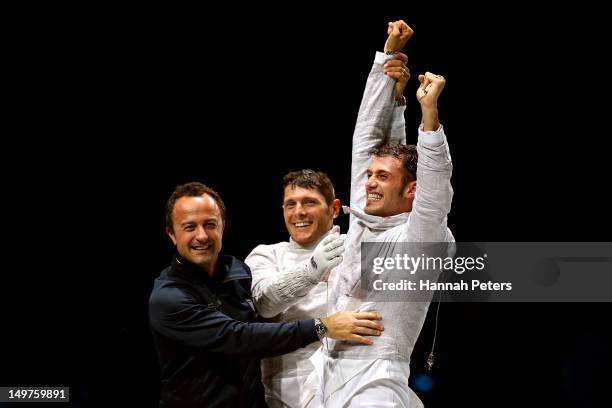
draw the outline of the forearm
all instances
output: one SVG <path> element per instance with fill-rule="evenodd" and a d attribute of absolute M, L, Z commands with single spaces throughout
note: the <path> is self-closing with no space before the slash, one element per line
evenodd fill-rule
<path fill-rule="evenodd" d="M 258 358 L 272 357 L 293 351 L 317 340 L 313 320 L 306 320 L 283 323 L 247 323 L 233 319 L 218 311 L 206 311 L 202 313 L 194 313 L 189 321 L 166 321 L 154 328 L 164 336 L 207 353 L 229 354 L 235 357 Z"/>
<path fill-rule="evenodd" d="M 447 216 L 450 211 L 453 194 L 452 186 L 450 181 L 452 173 L 452 163 L 448 146 L 442 125 L 438 127 L 436 131 L 425 131 L 424 123 L 419 131 L 419 140 L 417 146 L 419 156 L 417 170 L 417 188 L 410 219 L 411 227 L 407 230 L 411 240 L 422 242 L 441 242 L 447 240 Z"/>
<path fill-rule="evenodd" d="M 263 273 L 266 277 L 260 279 L 254 280 L 252 291 L 253 300 L 260 315 L 266 318 L 274 317 L 284 311 L 304 297 L 318 282 L 312 280 L 308 273 L 307 266 L 307 262 L 302 262 L 289 270 L 283 271 L 279 271 L 275 270 L 270 273 Z M 262 275 L 262 271 L 251 267 L 254 277 Z"/>
<path fill-rule="evenodd" d="M 422 107 L 421 112 L 422 110 L 422 120 L 423 130 L 427 132 L 432 131 L 436 131 L 440 126 L 438 111 L 437 106 L 429 108 Z"/>

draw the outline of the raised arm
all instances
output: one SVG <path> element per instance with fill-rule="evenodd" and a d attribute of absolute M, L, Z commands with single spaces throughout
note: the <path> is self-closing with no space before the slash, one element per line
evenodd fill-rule
<path fill-rule="evenodd" d="M 363 208 L 365 204 L 365 189 L 366 173 L 372 151 L 377 147 L 389 140 L 390 134 L 391 120 L 394 115 L 396 77 L 404 77 L 407 82 L 409 76 L 407 70 L 402 71 L 395 63 L 383 66 L 387 61 L 394 60 L 396 56 L 378 52 L 367 80 L 366 86 L 360 107 L 353 137 L 351 177 L 351 189 L 350 204 L 359 208 Z M 389 23 L 388 36 L 385 46 L 385 52 L 397 52 L 402 49 L 414 31 L 401 20 L 393 23 Z M 394 137 L 400 139 L 405 138 L 405 130 L 403 134 L 394 133 Z M 397 114 L 401 114 L 401 121 L 403 121 L 403 108 L 399 107 Z M 396 124 L 396 129 L 401 129 Z"/>
<path fill-rule="evenodd" d="M 387 143 L 392 144 L 406 144 L 406 137 L 405 120 L 404 116 L 406 105 L 406 99 L 403 94 L 406 85 L 410 77 L 410 72 L 408 68 L 408 56 L 400 52 L 403 46 L 397 35 L 392 35 L 394 31 L 401 31 L 403 21 L 393 23 L 389 23 L 388 32 L 389 36 L 385 44 L 384 50 L 386 54 L 392 52 L 396 53 L 394 58 L 389 60 L 384 63 L 384 73 L 396 80 L 395 93 L 395 106 L 393 110 L 392 118 Z"/>
<path fill-rule="evenodd" d="M 409 220 L 407 231 L 409 241 L 428 242 L 444 242 L 453 240 L 447 228 L 447 216 L 450 211 L 453 193 L 450 180 L 452 173 L 452 161 L 443 128 L 439 121 L 437 101 L 445 84 L 445 78 L 428 72 L 424 75 L 419 75 L 420 86 L 417 91 L 417 99 L 421 105 L 422 119 L 417 147 L 418 153 L 417 176 L 417 184 L 415 198 Z"/>

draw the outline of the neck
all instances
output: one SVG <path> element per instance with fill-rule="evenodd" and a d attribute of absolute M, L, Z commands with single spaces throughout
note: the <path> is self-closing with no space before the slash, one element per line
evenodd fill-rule
<path fill-rule="evenodd" d="M 204 271 L 211 277 L 214 277 L 216 270 L 217 260 L 215 259 L 211 264 L 203 267 Z"/>

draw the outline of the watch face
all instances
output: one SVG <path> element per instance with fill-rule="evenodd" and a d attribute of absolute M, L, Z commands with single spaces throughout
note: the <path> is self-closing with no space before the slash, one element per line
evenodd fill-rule
<path fill-rule="evenodd" d="M 316 321 L 315 325 L 315 329 L 317 336 L 321 339 L 323 338 L 326 332 L 326 327 L 320 321 Z"/>

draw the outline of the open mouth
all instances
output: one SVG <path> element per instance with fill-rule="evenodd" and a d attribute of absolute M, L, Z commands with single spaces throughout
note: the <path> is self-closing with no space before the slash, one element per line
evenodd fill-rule
<path fill-rule="evenodd" d="M 210 243 L 206 245 L 191 246 L 192 250 L 200 252 L 203 252 L 208 251 L 212 249 L 213 245 L 214 244 Z"/>
<path fill-rule="evenodd" d="M 293 225 L 298 229 L 303 229 L 309 227 L 311 224 L 312 226 L 312 221 L 299 221 L 301 222 L 293 223 Z"/>
<path fill-rule="evenodd" d="M 381 200 L 383 196 L 381 194 L 375 193 L 368 193 L 367 198 L 369 200 L 375 201 L 379 201 Z"/>

